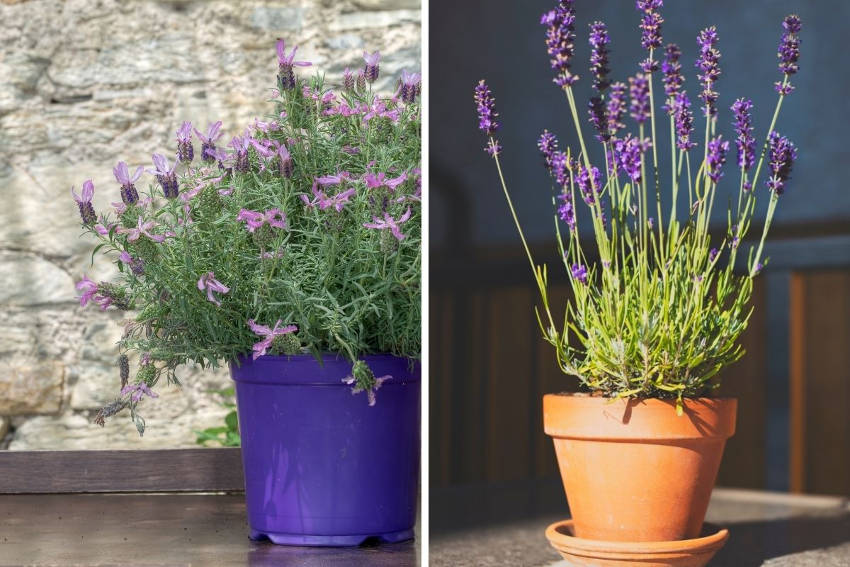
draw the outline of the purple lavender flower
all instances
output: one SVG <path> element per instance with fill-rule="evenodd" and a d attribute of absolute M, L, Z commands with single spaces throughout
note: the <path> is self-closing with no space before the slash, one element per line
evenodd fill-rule
<path fill-rule="evenodd" d="M 498 115 L 495 111 L 495 100 L 492 95 L 490 90 L 483 79 L 481 79 L 475 89 L 474 99 L 476 103 L 479 120 L 479 129 L 488 136 L 491 136 L 499 129 L 500 125 L 496 119 Z"/>
<path fill-rule="evenodd" d="M 601 174 L 597 167 L 591 166 L 590 172 L 584 165 L 578 165 L 575 181 L 582 195 L 585 202 L 589 205 L 593 205 L 596 199 L 595 198 L 601 191 Z"/>
<path fill-rule="evenodd" d="M 570 182 L 570 165 L 565 152 L 558 151 L 553 154 L 553 165 L 551 173 L 558 185 L 566 188 Z"/>
<path fill-rule="evenodd" d="M 588 107 L 589 121 L 597 132 L 596 137 L 600 142 L 604 143 L 608 141 L 611 136 L 608 123 L 605 104 L 600 96 L 592 96 L 588 102 Z"/>
<path fill-rule="evenodd" d="M 538 147 L 544 159 L 545 167 L 551 172 L 553 168 L 554 161 L 554 157 L 558 147 L 558 141 L 556 136 L 547 130 L 544 130 L 538 141 Z"/>
<path fill-rule="evenodd" d="M 197 136 L 202 142 L 202 146 L 201 159 L 206 162 L 211 163 L 216 161 L 215 152 L 216 148 L 215 143 L 224 133 L 219 131 L 223 123 L 220 121 L 209 124 L 207 133 L 204 134 L 196 129 L 193 130 Z"/>
<path fill-rule="evenodd" d="M 801 21 L 799 16 L 793 14 L 786 17 L 783 21 L 782 25 L 785 31 L 782 36 L 778 51 L 778 58 L 780 59 L 779 68 L 785 75 L 792 75 L 798 72 L 799 68 L 798 62 L 800 54 L 799 48 L 801 43 L 798 35 L 801 29 Z"/>
<path fill-rule="evenodd" d="M 661 29 L 661 25 L 664 20 L 658 12 L 663 6 L 662 0 L 637 0 L 636 5 L 637 10 L 643 12 L 640 27 L 642 31 L 641 44 L 647 50 L 659 48 L 662 44 Z"/>
<path fill-rule="evenodd" d="M 179 194 L 179 187 L 175 172 L 176 164 L 170 166 L 166 156 L 155 153 L 152 158 L 155 168 L 146 170 L 151 174 L 155 175 L 163 191 L 165 197 L 169 199 L 175 199 Z"/>
<path fill-rule="evenodd" d="M 719 94 L 713 90 L 715 84 L 721 73 L 719 65 L 720 53 L 716 48 L 718 38 L 716 28 L 712 26 L 701 31 L 698 36 L 697 41 L 700 50 L 700 54 L 695 65 L 701 70 L 698 77 L 702 83 L 703 90 L 698 97 L 706 104 L 703 108 L 705 117 L 717 114 L 716 103 Z"/>
<path fill-rule="evenodd" d="M 681 73 L 682 66 L 679 60 L 681 56 L 681 50 L 675 43 L 669 43 L 665 49 L 665 58 L 661 67 L 663 74 L 663 80 L 666 97 L 673 98 L 678 94 L 684 82 L 684 78 Z M 671 112 L 668 106 L 664 108 Z"/>
<path fill-rule="evenodd" d="M 649 80 L 647 74 L 639 73 L 634 76 L 629 78 L 630 108 L 629 108 L 631 117 L 639 124 L 645 123 L 650 118 L 649 87 Z"/>
<path fill-rule="evenodd" d="M 572 278 L 578 281 L 583 284 L 587 284 L 588 274 L 587 268 L 583 265 L 578 263 L 574 263 L 571 267 L 571 272 Z"/>
<path fill-rule="evenodd" d="M 184 121 L 181 125 L 177 132 L 178 153 L 177 151 L 178 160 L 183 163 L 190 163 L 194 157 L 194 152 L 192 142 L 192 124 L 188 121 Z"/>
<path fill-rule="evenodd" d="M 619 130 L 626 126 L 622 121 L 626 111 L 626 94 L 627 88 L 625 84 L 621 82 L 616 82 L 611 85 L 611 90 L 607 104 L 606 112 L 609 134 L 615 137 Z"/>
<path fill-rule="evenodd" d="M 636 0 L 636 10 L 648 13 L 654 11 L 660 10 L 663 6 L 663 0 Z"/>
<path fill-rule="evenodd" d="M 85 307 L 89 301 L 93 300 L 98 290 L 98 285 L 86 276 L 83 276 L 82 280 L 75 285 L 76 289 L 81 292 L 79 298 L 81 307 Z"/>
<path fill-rule="evenodd" d="M 643 153 L 652 145 L 649 139 L 641 140 L 627 133 L 626 138 L 614 140 L 614 157 L 617 163 L 627 174 L 634 184 L 640 183 L 642 179 L 641 166 Z"/>
<path fill-rule="evenodd" d="M 296 79 L 294 74 L 293 67 L 299 66 L 304 67 L 312 65 L 312 63 L 304 61 L 295 61 L 295 57 L 298 47 L 294 47 L 289 55 L 286 55 L 285 48 L 285 40 L 279 39 L 276 44 L 279 65 L 278 86 L 281 91 L 294 89 L 296 86 Z"/>
<path fill-rule="evenodd" d="M 651 58 L 652 57 L 647 57 L 647 58 L 639 62 L 639 66 L 642 71 L 647 74 L 651 74 L 659 69 L 659 65 L 658 61 Z"/>
<path fill-rule="evenodd" d="M 241 173 L 249 172 L 250 166 L 248 150 L 251 145 L 250 137 L 247 132 L 245 136 L 234 136 L 229 144 L 236 152 L 234 164 L 234 170 Z"/>
<path fill-rule="evenodd" d="M 691 103 L 687 94 L 685 91 L 680 91 L 671 101 L 671 112 L 673 112 L 676 135 L 676 144 L 678 149 L 686 151 L 698 145 L 691 141 L 690 137 L 693 131 L 693 114 L 690 109 Z"/>
<path fill-rule="evenodd" d="M 358 73 L 356 81 L 356 89 L 360 91 L 365 90 L 366 82 L 366 77 L 364 72 L 361 68 Z"/>
<path fill-rule="evenodd" d="M 725 163 L 727 154 L 729 147 L 729 142 L 722 139 L 722 136 L 718 136 L 709 141 L 708 145 L 706 163 L 708 177 L 716 184 L 723 175 L 722 168 Z"/>
<path fill-rule="evenodd" d="M 138 402 L 146 395 L 152 398 L 157 398 L 159 395 L 152 391 L 146 383 L 142 382 L 137 384 L 127 385 L 122 388 L 120 395 L 123 396 L 130 395 L 132 402 Z"/>
<path fill-rule="evenodd" d="M 400 241 L 407 237 L 403 233 L 402 235 L 399 225 L 409 220 L 411 213 L 409 206 L 405 213 L 401 215 L 398 219 L 394 219 L 389 213 L 384 213 L 384 219 L 373 217 L 373 223 L 363 223 L 363 227 L 380 230 L 389 229 L 394 237 Z"/>
<path fill-rule="evenodd" d="M 773 174 L 767 181 L 767 187 L 777 195 L 783 195 L 785 188 L 785 183 L 789 179 L 793 164 L 797 157 L 797 147 L 786 137 L 781 135 L 775 131 L 771 131 L 769 138 L 769 165 Z"/>
<path fill-rule="evenodd" d="M 273 227 L 283 229 L 287 228 L 286 220 L 286 216 L 280 209 L 276 208 L 270 209 L 264 212 L 254 211 L 242 208 L 237 216 L 236 221 L 245 221 L 247 230 L 252 233 L 257 229 L 262 227 L 266 223 Z"/>
<path fill-rule="evenodd" d="M 137 227 L 133 228 L 128 228 L 120 227 L 115 231 L 120 234 L 128 234 L 127 241 L 136 241 L 143 235 L 145 236 L 154 242 L 159 243 L 163 242 L 165 240 L 165 236 L 151 233 L 150 230 L 156 226 L 155 222 L 153 220 L 145 222 L 142 216 L 138 216 L 138 220 Z"/>
<path fill-rule="evenodd" d="M 591 46 L 590 69 L 594 76 L 593 87 L 600 93 L 604 92 L 610 84 L 608 77 L 610 70 L 608 66 L 608 50 L 607 46 L 610 42 L 610 38 L 608 33 L 606 24 L 600 21 L 596 21 L 590 25 L 590 30 L 589 42 Z"/>
<path fill-rule="evenodd" d="M 542 15 L 540 23 L 547 27 L 546 36 L 546 44 L 552 69 L 556 71 L 555 83 L 562 88 L 570 86 L 578 80 L 579 76 L 571 73 L 570 69 L 575 47 L 575 19 L 574 0 L 559 0 L 558 7 Z"/>
<path fill-rule="evenodd" d="M 492 138 L 495 132 L 499 129 L 500 125 L 496 119 L 499 115 L 495 111 L 495 100 L 492 95 L 490 90 L 483 78 L 475 88 L 474 101 L 475 99 L 479 121 L 479 129 L 489 137 L 488 144 L 484 149 L 492 156 L 497 155 L 501 149 L 501 147 L 498 142 Z"/>
<path fill-rule="evenodd" d="M 570 230 L 574 230 L 576 225 L 576 220 L 575 213 L 570 193 L 566 190 L 563 190 L 558 196 L 562 203 L 558 208 L 558 212 L 559 218 L 567 224 Z"/>
<path fill-rule="evenodd" d="M 267 349 L 271 347 L 272 343 L 276 337 L 298 331 L 297 325 L 291 325 L 281 326 L 282 322 L 279 318 L 272 329 L 264 325 L 257 325 L 254 320 L 250 319 L 247 323 L 252 332 L 253 332 L 264 339 L 254 344 L 252 348 L 253 352 L 253 359 L 255 360 L 266 353 Z"/>
<path fill-rule="evenodd" d="M 366 81 L 373 83 L 379 77 L 379 68 L 380 54 L 378 50 L 370 54 L 364 50 L 363 57 L 365 64 L 363 71 Z"/>
<path fill-rule="evenodd" d="M 349 92 L 353 92 L 355 85 L 355 79 L 354 74 L 347 66 L 343 72 L 343 90 Z"/>
<path fill-rule="evenodd" d="M 200 276 L 197 285 L 198 289 L 202 291 L 206 290 L 207 299 L 219 307 L 221 306 L 221 301 L 213 293 L 219 293 L 226 294 L 231 290 L 222 283 L 216 279 L 213 272 L 208 272 Z"/>
<path fill-rule="evenodd" d="M 71 195 L 78 205 L 81 218 L 84 225 L 90 225 L 95 223 L 97 219 L 92 203 L 94 188 L 93 182 L 89 179 L 83 183 L 80 197 L 75 192 L 73 186 L 71 188 Z"/>
<path fill-rule="evenodd" d="M 401 75 L 400 96 L 401 100 L 409 104 L 414 103 L 421 88 L 421 75 L 418 73 L 409 73 L 405 70 L 402 70 Z"/>
<path fill-rule="evenodd" d="M 734 114 L 735 120 L 734 122 L 736 135 L 737 157 L 738 167 L 748 171 L 755 162 L 756 141 L 752 133 L 754 129 L 752 125 L 751 110 L 753 106 L 751 99 L 740 98 L 735 101 L 731 108 Z"/>
<path fill-rule="evenodd" d="M 714 262 L 715 258 L 718 256 L 719 252 L 717 248 L 712 248 L 709 252 L 709 256 L 708 258 L 709 262 Z"/>
<path fill-rule="evenodd" d="M 138 202 L 139 196 L 134 184 L 140 177 L 144 169 L 141 165 L 138 167 L 131 177 L 126 162 L 120 161 L 113 169 L 113 173 L 116 179 L 121 185 L 121 195 L 123 203 L 128 206 Z"/>

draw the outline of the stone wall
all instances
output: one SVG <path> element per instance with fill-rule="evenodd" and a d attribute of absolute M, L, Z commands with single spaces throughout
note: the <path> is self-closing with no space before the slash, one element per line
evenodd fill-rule
<path fill-rule="evenodd" d="M 162 387 L 160 398 L 146 402 L 147 433 L 140 439 L 129 419 L 116 417 L 102 429 L 90 423 L 94 410 L 114 397 L 119 381 L 116 364 L 120 314 L 78 307 L 73 284 L 86 272 L 93 279 L 108 279 L 113 268 L 104 262 L 90 267 L 92 241 L 80 238 L 78 214 L 68 188 L 92 177 L 97 188 L 94 204 L 99 211 L 120 198 L 110 168 L 122 158 L 132 166 L 148 164 L 153 151 L 173 155 L 175 130 L 184 119 L 204 127 L 209 122 L 222 119 L 227 137 L 239 133 L 250 120 L 267 113 L 266 95 L 275 82 L 276 62 L 274 43 L 279 36 L 299 46 L 299 59 L 311 61 L 336 82 L 345 66 L 360 67 L 363 49 L 382 51 L 380 90 L 391 90 L 401 69 L 420 70 L 419 0 L 161 0 L 0 0 L 0 219 L 0 449 L 152 448 L 194 445 L 194 430 L 220 424 L 225 411 L 211 390 L 227 385 L 227 373 L 185 369 L 182 390 Z"/>

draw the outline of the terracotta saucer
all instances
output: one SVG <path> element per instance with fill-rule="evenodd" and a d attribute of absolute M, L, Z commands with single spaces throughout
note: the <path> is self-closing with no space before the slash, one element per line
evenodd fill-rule
<path fill-rule="evenodd" d="M 593 567 L 703 567 L 725 543 L 729 536 L 729 531 L 706 523 L 702 531 L 708 535 L 694 539 L 658 542 L 618 542 L 583 539 L 573 536 L 573 527 L 572 520 L 563 520 L 550 525 L 546 531 L 546 536 L 550 543 L 571 565 Z"/>

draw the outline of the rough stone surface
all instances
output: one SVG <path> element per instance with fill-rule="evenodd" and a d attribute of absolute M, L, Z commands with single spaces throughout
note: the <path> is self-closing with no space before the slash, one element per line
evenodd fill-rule
<path fill-rule="evenodd" d="M 103 260 L 91 266 L 92 240 L 80 237 L 79 217 L 68 190 L 91 177 L 95 184 L 94 208 L 101 210 L 120 197 L 110 169 L 118 160 L 147 165 L 153 152 L 174 153 L 175 130 L 184 119 L 204 127 L 209 121 L 222 120 L 226 137 L 239 133 L 249 121 L 270 111 L 265 96 L 274 85 L 277 66 L 274 44 L 279 37 L 299 46 L 299 59 L 310 60 L 334 84 L 345 67 L 360 68 L 363 50 L 382 52 L 381 75 L 374 88 L 392 91 L 401 69 L 420 71 L 420 14 L 417 0 L 0 0 L 0 198 L 0 415 L 0 423 L 11 423 L 11 449 L 107 448 L 193 445 L 194 430 L 220 424 L 225 412 L 217 396 L 204 391 L 228 386 L 227 373 L 186 369 L 181 374 L 183 390 L 162 388 L 160 399 L 146 401 L 142 411 L 149 429 L 141 440 L 129 420 L 119 414 L 103 430 L 89 423 L 97 408 L 112 399 L 119 385 L 115 362 L 122 314 L 79 308 L 73 284 L 85 273 L 94 280 L 110 279 L 115 269 Z"/>
<path fill-rule="evenodd" d="M 55 413 L 60 410 L 63 392 L 65 368 L 61 363 L 54 361 L 33 361 L 12 358 L 0 361 L 0 414 L 44 414 Z"/>

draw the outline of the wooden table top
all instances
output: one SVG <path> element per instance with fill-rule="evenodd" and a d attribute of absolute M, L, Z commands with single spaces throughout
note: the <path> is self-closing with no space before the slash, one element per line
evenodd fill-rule
<path fill-rule="evenodd" d="M 383 544 L 356 548 L 322 548 L 277 546 L 266 541 L 249 541 L 243 494 L 60 494 L 55 495 L 0 495 L 0 566 L 23 565 L 54 566 L 120 566 L 124 567 L 221 566 L 377 566 L 411 567 L 419 565 L 418 543 Z"/>

